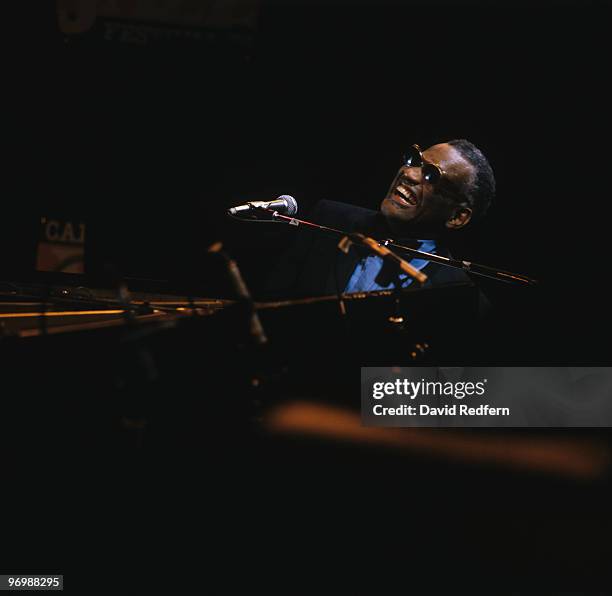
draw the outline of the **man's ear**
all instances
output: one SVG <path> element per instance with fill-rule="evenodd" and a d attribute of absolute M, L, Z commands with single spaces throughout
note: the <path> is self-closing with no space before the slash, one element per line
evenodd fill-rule
<path fill-rule="evenodd" d="M 472 210 L 468 207 L 458 207 L 453 213 L 446 223 L 446 227 L 450 229 L 459 229 L 463 227 L 468 224 L 471 219 L 472 215 Z"/>

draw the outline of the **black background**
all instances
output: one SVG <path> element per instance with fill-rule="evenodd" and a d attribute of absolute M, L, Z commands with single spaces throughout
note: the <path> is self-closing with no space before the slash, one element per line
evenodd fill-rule
<path fill-rule="evenodd" d="M 96 285 L 109 270 L 136 277 L 170 280 L 214 296 L 219 283 L 208 267 L 206 247 L 220 239 L 237 259 L 256 295 L 269 262 L 291 241 L 291 229 L 236 224 L 223 216 L 226 206 L 287 193 L 296 197 L 302 213 L 322 197 L 376 208 L 396 171 L 404 148 L 414 142 L 424 146 L 453 138 L 470 138 L 490 158 L 498 182 L 498 198 L 484 226 L 458 239 L 455 255 L 540 278 L 542 290 L 527 292 L 489 283 L 482 285 L 499 310 L 491 336 L 506 344 L 505 363 L 606 363 L 609 347 L 608 247 L 609 185 L 608 150 L 610 93 L 607 86 L 610 7 L 597 2 L 483 3 L 451 2 L 274 2 L 265 0 L 253 47 L 245 50 L 172 43 L 150 46 L 110 43 L 93 34 L 65 40 L 58 30 L 52 3 L 26 3 L 5 26 L 4 72 L 2 255 L 3 278 L 31 277 L 39 217 L 52 214 L 87 221 L 87 282 Z M 418 475 L 392 475 L 393 484 L 418 478 L 413 492 L 400 503 L 384 492 L 390 532 L 370 524 L 367 542 L 355 514 L 388 478 L 362 475 L 362 459 L 353 457 L 353 476 L 360 481 L 350 498 L 319 481 L 302 488 L 316 474 L 309 445 L 299 467 L 276 445 L 270 451 L 298 477 L 302 469 L 314 468 L 293 486 L 279 485 L 279 493 L 264 492 L 256 461 L 242 488 L 225 504 L 224 482 L 195 489 L 207 477 L 196 452 L 173 474 L 160 475 L 157 456 L 150 458 L 146 484 L 139 485 L 143 462 L 128 460 L 124 480 L 105 489 L 98 470 L 115 473 L 104 452 L 101 465 L 60 472 L 60 482 L 70 475 L 70 494 L 56 493 L 63 506 L 82 512 L 82 537 L 71 545 L 73 551 L 95 542 L 95 556 L 81 550 L 90 568 L 102 566 L 120 542 L 124 574 L 144 558 L 134 584 L 153 566 L 162 571 L 166 552 L 157 560 L 134 550 L 131 539 L 168 533 L 167 550 L 205 541 L 211 509 L 201 503 L 199 490 L 213 496 L 226 516 L 215 520 L 225 540 L 207 560 L 225 560 L 229 580 L 246 585 L 263 584 L 276 574 L 281 587 L 301 587 L 307 573 L 325 574 L 317 553 L 343 578 L 370 563 L 371 549 L 395 556 L 397 578 L 413 579 L 408 554 L 417 553 L 435 570 L 427 578 L 455 581 L 469 568 L 482 581 L 523 583 L 530 571 L 540 572 L 551 586 L 566 572 L 583 583 L 604 572 L 605 552 L 595 541 L 610 542 L 605 491 L 595 484 L 579 503 L 564 484 L 551 482 L 540 501 L 512 476 L 503 485 L 450 465 L 430 468 L 434 512 L 419 520 L 418 544 L 412 537 L 413 519 L 403 517 L 402 504 L 420 508 Z M 458 509 L 452 500 L 466 483 L 476 496 L 505 491 L 506 500 L 478 498 Z M 35 489 L 30 510 L 57 520 L 45 490 Z M 52 543 L 36 562 L 56 570 L 63 560 Z M 196 574 L 204 556 L 196 547 L 184 567 Z M 160 494 L 169 495 L 168 509 L 146 510 Z M 344 538 L 339 546 L 329 541 L 322 520 Z M 105 517 L 121 526 L 104 542 Z M 344 481 L 333 460 L 328 471 L 330 483 Z M 266 540 L 288 560 L 267 559 Z M 270 511 L 285 533 L 270 534 Z M 300 573 L 283 585 L 292 561 Z M 75 572 L 82 560 L 77 556 L 64 564 Z M 520 568 L 512 568 L 517 553 L 525 552 Z M 58 462 L 45 462 L 43 469 L 65 468 Z M 248 573 L 240 574 L 244 561 L 252 561 Z M 236 473 L 229 463 L 221 479 Z M 301 549 L 293 558 L 293 545 L 302 540 Z M 240 527 L 248 540 L 230 533 Z M 114 510 L 130 514 L 126 523 Z M 481 538 L 467 539 L 477 527 Z M 402 518 L 402 533 L 392 530 Z M 164 467 L 175 470 L 170 456 Z M 81 586 L 91 574 L 82 571 Z M 213 444 L 210 453 L 224 452 Z"/>
<path fill-rule="evenodd" d="M 38 217 L 51 214 L 86 220 L 88 227 L 87 268 L 91 286 L 108 270 L 135 277 L 171 280 L 176 286 L 189 285 L 213 297 L 225 291 L 206 258 L 207 246 L 219 239 L 237 259 L 257 296 L 270 263 L 287 245 L 293 230 L 235 224 L 224 217 L 225 206 L 286 193 L 295 196 L 304 215 L 318 199 L 327 198 L 377 208 L 398 166 L 403 148 L 416 141 L 423 146 L 453 138 L 469 138 L 488 155 L 497 176 L 498 198 L 485 225 L 457 239 L 455 255 L 540 278 L 544 290 L 528 295 L 488 282 L 483 286 L 499 309 L 501 325 L 514 329 L 517 321 L 533 335 L 536 326 L 539 358 L 597 361 L 607 341 L 606 290 L 608 207 L 607 152 L 609 91 L 606 86 L 608 6 L 599 3 L 319 2 L 269 2 L 264 1 L 254 42 L 250 47 L 212 47 L 175 41 L 144 45 L 110 42 L 93 33 L 65 39 L 58 30 L 53 7 L 32 3 L 11 32 L 17 37 L 5 54 L 7 75 L 5 211 L 7 253 L 2 266 L 12 274 L 32 271 Z"/>

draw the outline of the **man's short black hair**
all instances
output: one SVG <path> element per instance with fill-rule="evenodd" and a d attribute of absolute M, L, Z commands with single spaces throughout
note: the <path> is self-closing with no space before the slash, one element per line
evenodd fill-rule
<path fill-rule="evenodd" d="M 462 156 L 465 160 L 473 166 L 475 174 L 471 181 L 466 193 L 467 202 L 472 209 L 472 221 L 476 221 L 482 218 L 485 214 L 495 196 L 496 187 L 495 178 L 491 167 L 487 159 L 481 151 L 472 143 L 465 139 L 455 139 L 447 142 L 454 147 Z"/>

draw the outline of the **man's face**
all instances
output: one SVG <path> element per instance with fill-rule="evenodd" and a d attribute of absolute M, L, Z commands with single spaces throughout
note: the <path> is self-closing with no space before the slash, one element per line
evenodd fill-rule
<path fill-rule="evenodd" d="M 457 229 L 467 224 L 471 217 L 471 209 L 464 204 L 456 196 L 461 194 L 467 187 L 474 173 L 473 168 L 453 146 L 444 143 L 432 146 L 422 153 L 425 161 L 438 165 L 444 173 L 440 181 L 432 183 L 422 179 L 422 171 L 420 167 L 402 166 L 381 205 L 381 210 L 390 228 L 397 233 L 425 234 L 438 233 L 446 229 Z"/>

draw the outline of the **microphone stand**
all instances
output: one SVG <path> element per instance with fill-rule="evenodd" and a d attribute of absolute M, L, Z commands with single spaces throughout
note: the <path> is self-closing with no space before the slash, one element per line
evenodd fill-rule
<path fill-rule="evenodd" d="M 532 286 L 537 285 L 538 281 L 523 275 L 510 272 L 473 262 L 445 257 L 397 244 L 391 240 L 385 240 L 383 245 L 409 253 L 415 257 L 466 271 L 473 274 L 497 280 L 502 282 L 526 286 Z"/>
<path fill-rule="evenodd" d="M 534 286 L 538 284 L 537 280 L 523 275 L 510 272 L 473 262 L 446 257 L 418 250 L 398 244 L 389 238 L 378 242 L 384 246 L 409 253 L 411 256 L 450 267 L 463 270 L 472 274 L 515 285 L 526 286 Z M 258 208 L 259 210 L 270 214 L 275 221 L 283 222 L 297 227 L 301 226 L 321 232 L 342 236 L 351 236 L 347 232 L 281 214 L 271 209 L 263 208 Z"/>

